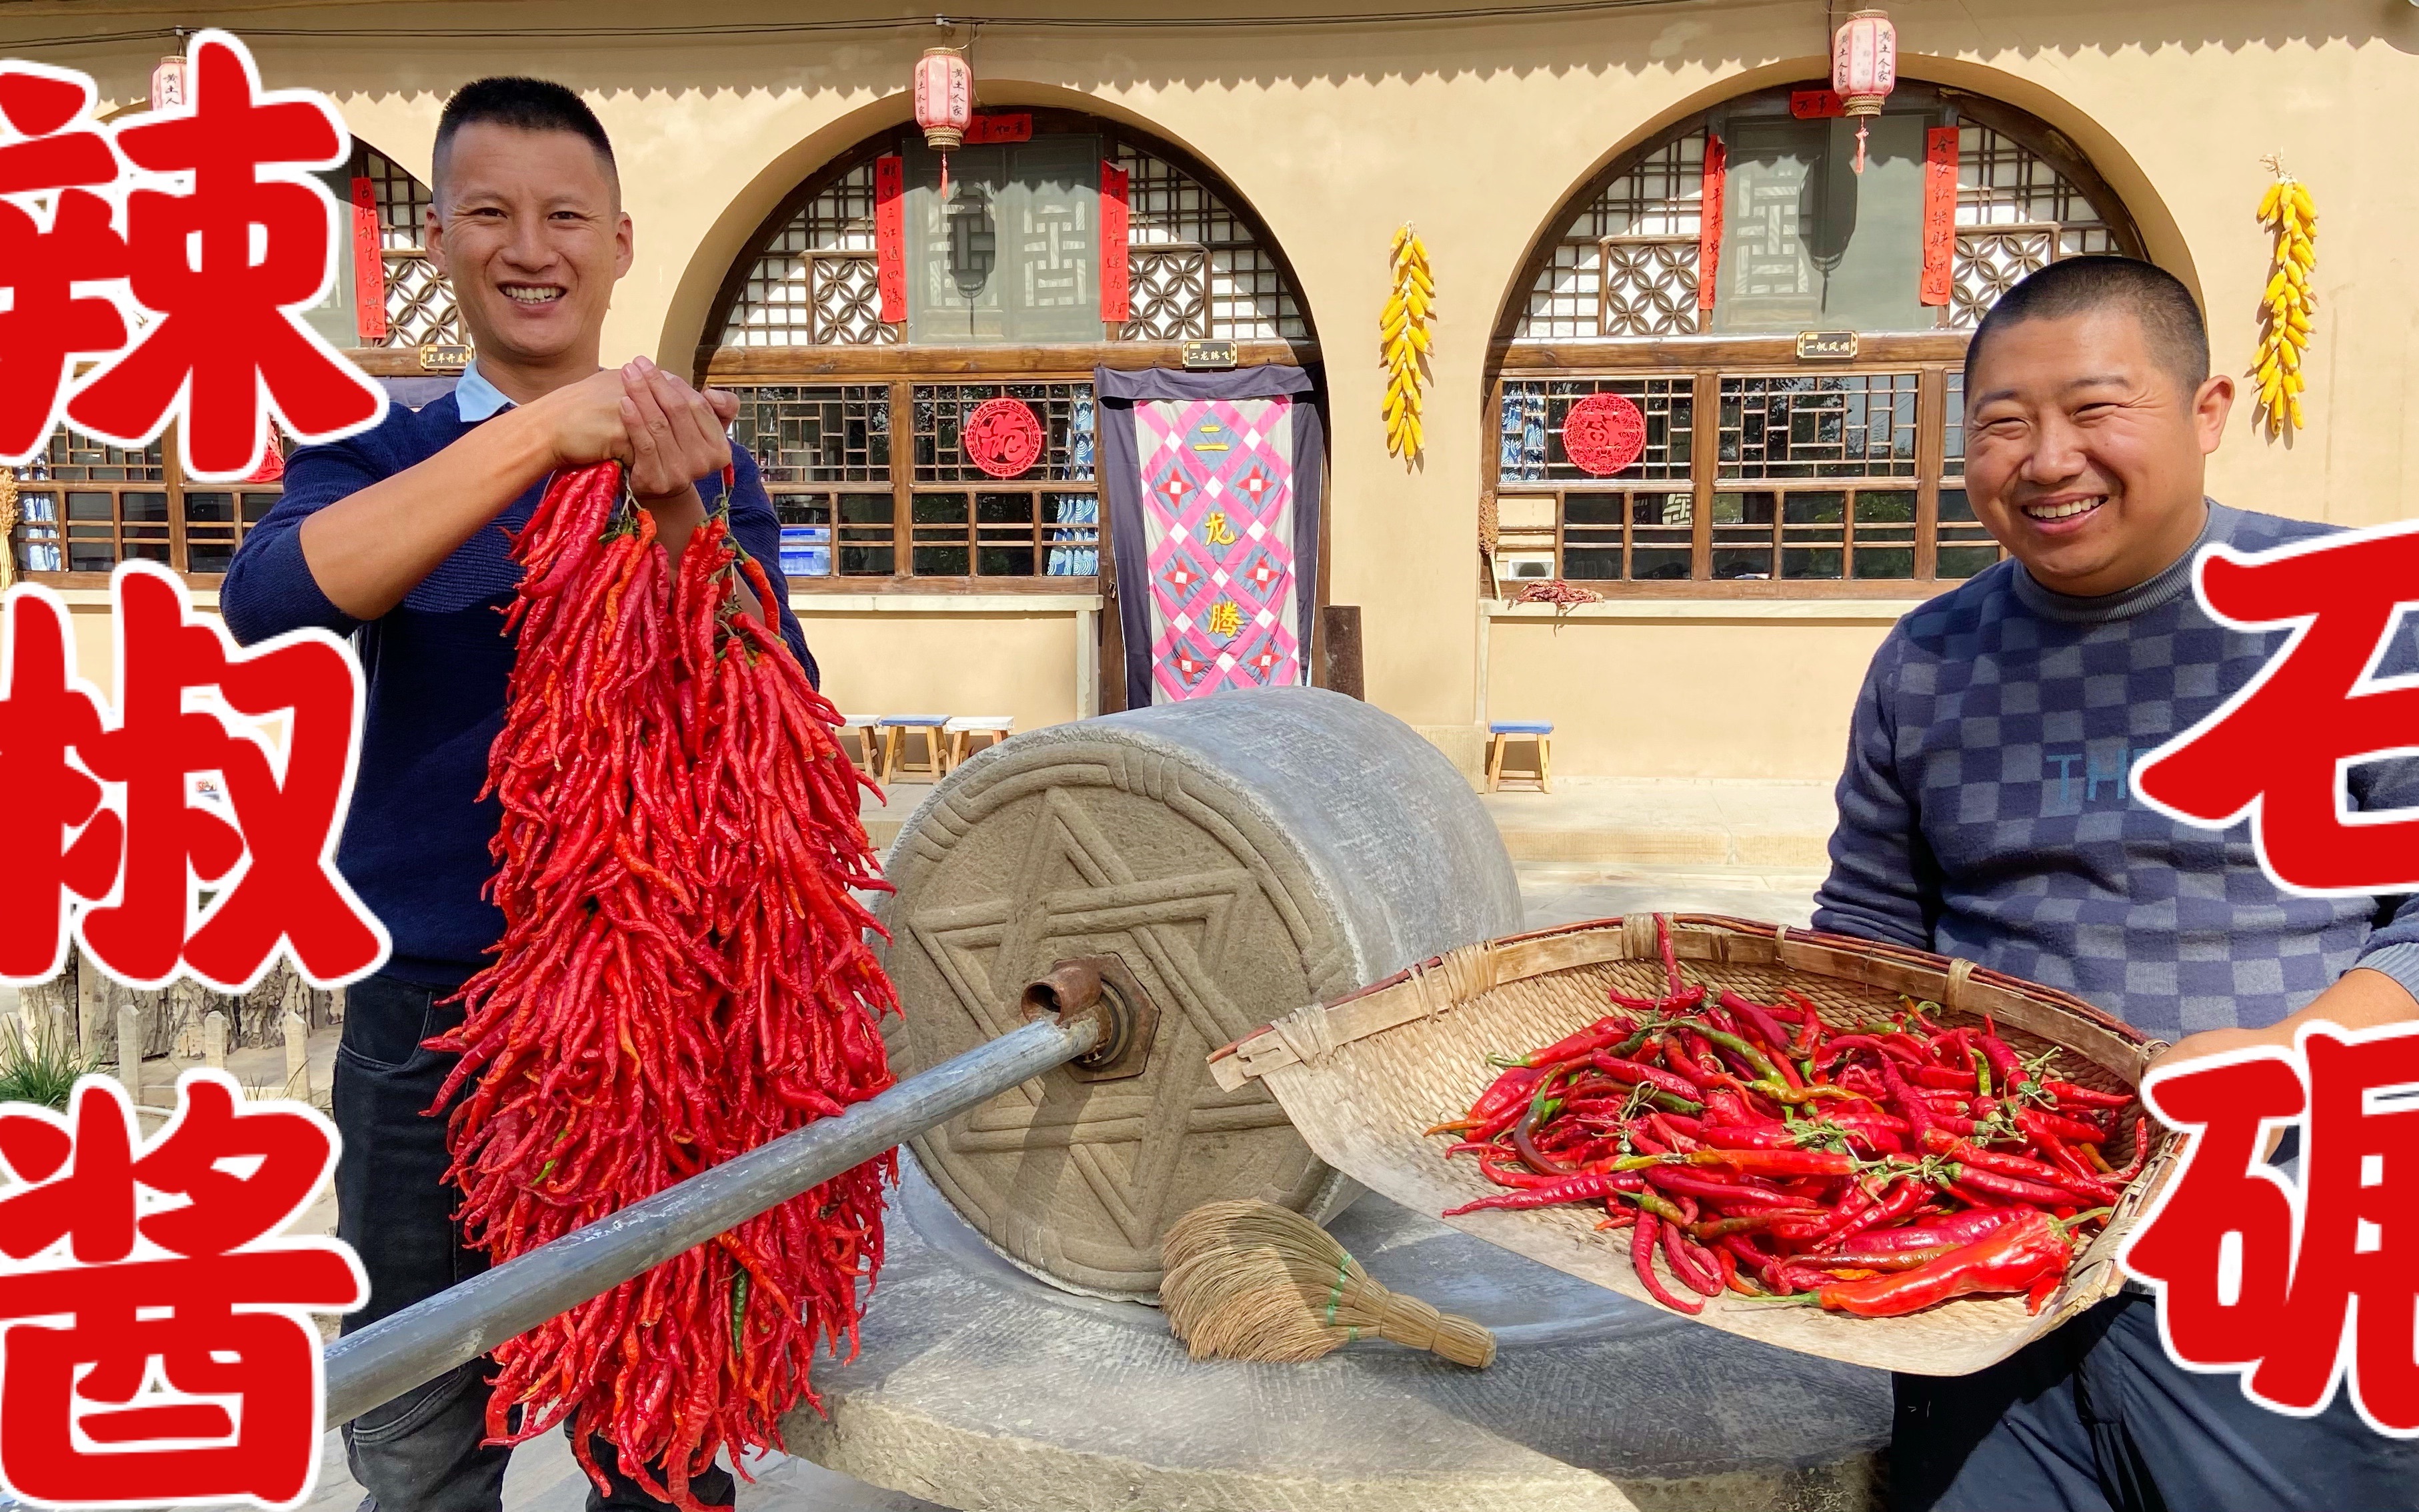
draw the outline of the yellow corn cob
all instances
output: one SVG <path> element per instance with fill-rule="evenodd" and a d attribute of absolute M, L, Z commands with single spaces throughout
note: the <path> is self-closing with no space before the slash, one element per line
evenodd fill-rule
<path fill-rule="evenodd" d="M 1435 314 L 1437 291 L 1425 243 L 1408 223 L 1397 229 L 1390 247 L 1391 289 L 1380 315 L 1381 364 L 1387 375 L 1381 411 L 1390 454 L 1413 462 L 1424 448 L 1424 433 L 1421 423 L 1425 359 L 1433 347 L 1428 325 Z"/>

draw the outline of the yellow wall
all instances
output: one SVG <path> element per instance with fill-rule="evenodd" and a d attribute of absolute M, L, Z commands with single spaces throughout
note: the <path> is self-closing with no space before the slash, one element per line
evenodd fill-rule
<path fill-rule="evenodd" d="M 1822 10 L 1805 0 L 1718 0 L 1506 23 L 1110 31 L 986 27 L 973 57 L 984 104 L 1068 103 L 1148 125 L 1211 163 L 1257 209 L 1289 256 L 1326 351 L 1332 404 L 1332 600 L 1363 606 L 1368 697 L 1410 722 L 1443 733 L 1472 728 L 1482 659 L 1498 689 L 1528 684 L 1576 732 L 1557 763 L 1566 772 L 1630 770 L 1643 757 L 1626 727 L 1659 731 L 1653 765 L 1693 775 L 1745 775 L 1770 759 L 1694 713 L 1708 686 L 1762 687 L 1808 775 L 1831 769 L 1855 671 L 1873 633 L 1694 622 L 1564 638 L 1515 672 L 1536 639 L 1522 628 L 1482 651 L 1474 568 L 1485 347 L 1528 249 L 1568 196 L 1620 150 L 1666 123 L 1735 90 L 1824 72 Z M 2273 151 L 2309 182 L 2323 213 L 2309 432 L 2290 448 L 2257 440 L 2241 419 L 2212 468 L 2212 491 L 2237 504 L 2358 523 L 2401 517 L 2419 422 L 2410 392 L 2419 330 L 2405 316 L 2412 248 L 2419 247 L 2419 185 L 2402 162 L 2409 102 L 2419 90 L 2419 8 L 2384 0 L 1913 1 L 1893 6 L 1904 75 L 1982 90 L 2030 110 L 2072 135 L 2125 197 L 2159 260 L 2193 283 L 2214 316 L 2220 366 L 2247 363 L 2266 250 L 2251 214 Z M 586 90 L 619 143 L 639 255 L 609 323 L 609 359 L 642 350 L 685 368 L 715 289 L 762 216 L 808 171 L 844 146 L 907 115 L 902 90 L 929 28 L 712 39 L 330 40 L 264 36 L 255 42 L 269 82 L 330 90 L 363 138 L 424 175 L 429 133 L 446 91 L 483 72 L 539 72 Z M 1409 469 L 1384 456 L 1374 334 L 1392 230 L 1408 220 L 1427 237 L 1441 292 L 1427 457 Z M 472 8 L 277 8 L 275 25 L 578 25 L 799 18 L 797 5 L 714 4 L 678 12 L 622 0 L 564 6 L 503 0 Z M 958 674 L 986 642 L 954 619 L 932 628 L 937 666 L 827 656 L 835 676 L 901 687 Z M 160 48 L 148 40 L 39 53 L 100 73 L 107 94 L 133 99 Z M 46 4 L 0 16 L 0 40 L 121 24 Z M 177 19 L 241 24 L 251 9 L 202 8 Z M 1628 716 L 1587 706 L 1618 685 Z M 1090 14 L 1168 15 L 1156 8 L 1092 7 Z M 1035 682 L 1062 675 L 1054 653 Z"/>
<path fill-rule="evenodd" d="M 1829 779 L 1837 776 L 1845 746 L 1847 711 L 1900 604 L 1863 609 L 1835 601 L 1813 617 L 1771 614 L 1769 604 L 1636 605 L 1588 606 L 1559 619 L 1532 605 L 1494 620 L 1487 667 L 1487 705 L 1490 718 L 1551 720 L 1554 772 L 1658 778 Z M 1707 770 L 1706 752 L 1719 752 L 1720 766 Z"/>
<path fill-rule="evenodd" d="M 1014 717 L 1019 732 L 1069 719 L 1077 706 L 1076 651 L 1079 625 L 1088 623 L 1071 613 L 825 613 L 813 611 L 809 595 L 797 595 L 793 601 L 823 675 L 823 689 L 843 714 L 864 716 L 930 714 Z"/>

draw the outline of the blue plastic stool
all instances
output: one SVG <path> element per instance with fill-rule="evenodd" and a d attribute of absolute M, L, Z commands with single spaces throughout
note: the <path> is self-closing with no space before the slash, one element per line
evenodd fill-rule
<path fill-rule="evenodd" d="M 1504 779 L 1534 783 L 1539 792 L 1550 792 L 1550 735 L 1554 727 L 1549 721 L 1502 720 L 1491 722 L 1487 775 L 1487 792 L 1499 791 Z M 1504 764 L 1510 741 L 1523 739 L 1533 742 L 1534 768 L 1506 768 Z"/>

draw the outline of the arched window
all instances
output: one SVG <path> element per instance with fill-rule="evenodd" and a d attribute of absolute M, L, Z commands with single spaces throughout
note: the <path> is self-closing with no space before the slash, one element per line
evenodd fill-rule
<path fill-rule="evenodd" d="M 273 457 L 253 479 L 237 484 L 188 482 L 178 466 L 173 427 L 144 449 L 118 449 L 61 425 L 41 455 L 15 471 L 15 519 L 8 545 L 20 571 L 58 580 L 101 582 L 121 560 L 151 560 L 205 579 L 224 573 L 244 532 L 267 514 L 282 491 L 283 457 Z M 347 164 L 321 175 L 337 202 L 355 210 L 348 223 L 356 239 L 375 238 L 382 276 L 378 305 L 384 320 L 361 317 L 361 258 L 339 254 L 337 285 L 327 300 L 305 316 L 322 335 L 377 373 L 419 371 L 420 359 L 378 349 L 458 347 L 464 340 L 450 286 L 438 277 L 422 243 L 428 189 L 386 156 L 357 141 Z"/>
<path fill-rule="evenodd" d="M 757 456 L 784 525 L 784 565 L 797 588 L 854 591 L 979 585 L 986 591 L 1093 591 L 1103 541 L 1095 481 L 1093 370 L 1100 365 L 1180 365 L 1189 343 L 1234 343 L 1237 361 L 1309 361 L 1315 350 L 1287 270 L 1267 234 L 1207 170 L 1176 149 L 1113 122 L 1068 111 L 993 112 L 948 160 L 948 196 L 942 197 L 938 164 L 911 128 L 884 132 L 825 166 L 768 218 L 721 289 L 698 362 L 703 376 L 743 400 L 734 436 Z M 978 406 L 1000 397 L 1020 401 L 1039 423 L 1042 441 L 1029 468 L 1005 478 L 987 471 L 962 449 L 962 425 Z M 1122 223 L 1126 302 L 1121 316 L 1101 272 Z M 885 321 L 881 265 L 893 256 L 905 307 Z M 896 184 L 894 244 L 886 252 L 882 223 L 886 182 Z"/>
<path fill-rule="evenodd" d="M 1968 332 L 2008 286 L 2057 257 L 2097 253 L 2143 255 L 2131 218 L 2072 146 L 2043 123 L 2004 105 L 1951 90 L 1903 84 L 1872 129 L 1863 173 L 1856 171 L 1854 131 L 1825 89 L 1812 84 L 1729 100 L 1631 152 L 1556 218 L 1500 334 L 1488 421 L 1497 458 L 1482 532 L 1495 584 L 1562 576 L 1610 593 L 1899 594 L 1974 574 L 1999 555 L 1962 491 L 1961 362 Z M 1576 406 L 1597 393 L 1619 395 L 1626 445 L 1566 450 L 1564 424 Z"/>

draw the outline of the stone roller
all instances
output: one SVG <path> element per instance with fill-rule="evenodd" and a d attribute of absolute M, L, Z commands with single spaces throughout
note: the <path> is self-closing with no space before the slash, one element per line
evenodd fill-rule
<path fill-rule="evenodd" d="M 906 1011 L 890 1026 L 891 1064 L 902 1079 L 985 1043 L 1018 1023 L 1026 989 L 1066 960 L 1106 962 L 1109 992 L 1155 1019 L 1117 1070 L 1051 1072 L 914 1139 L 915 1157 L 958 1214 L 1015 1265 L 1071 1291 L 1131 1300 L 1156 1294 L 1161 1233 L 1203 1201 L 1254 1196 L 1326 1220 L 1359 1190 L 1315 1158 L 1264 1089 L 1221 1090 L 1206 1070 L 1208 1054 L 1295 1008 L 1366 985 L 1444 950 L 1519 929 L 1518 883 L 1493 825 L 1458 770 L 1409 727 L 1359 700 L 1302 687 L 1232 694 L 1040 730 L 994 748 L 959 768 L 913 813 L 890 851 L 886 965 Z M 1093 972 L 1080 970 L 1042 993 L 1080 1000 L 1095 991 Z"/>

